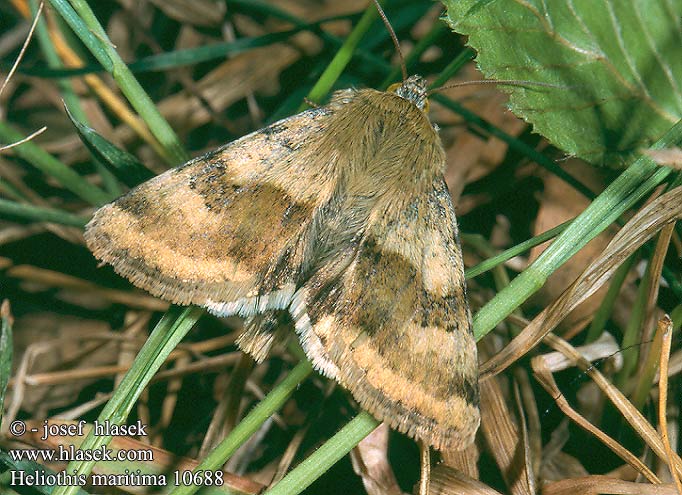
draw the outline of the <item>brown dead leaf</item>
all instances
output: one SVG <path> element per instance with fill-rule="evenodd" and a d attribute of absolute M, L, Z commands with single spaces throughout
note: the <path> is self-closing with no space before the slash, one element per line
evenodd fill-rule
<path fill-rule="evenodd" d="M 573 495 L 577 494 L 584 495 L 616 494 L 621 495 L 679 495 L 676 491 L 675 486 L 671 484 L 653 484 L 637 483 L 621 480 L 600 475 L 595 475 L 579 478 L 567 479 L 544 485 L 542 495 Z"/>
<path fill-rule="evenodd" d="M 556 429 L 552 433 L 549 441 L 543 449 L 541 466 L 539 474 L 542 481 L 553 481 L 570 478 L 586 476 L 589 474 L 580 462 L 574 457 L 562 451 L 565 444 L 569 440 L 568 420 L 564 419 Z"/>
<path fill-rule="evenodd" d="M 625 397 L 621 391 L 605 378 L 603 374 L 580 355 L 569 343 L 550 333 L 545 340 L 546 343 L 575 361 L 581 370 L 585 372 L 599 387 L 634 430 L 651 449 L 658 458 L 665 462 L 670 461 L 678 473 L 682 473 L 682 459 L 674 452 L 668 452 L 661 437 L 637 408 Z M 537 373 L 543 387 L 552 387 L 554 391 L 559 392 L 550 372 L 543 369 L 543 364 L 540 356 L 531 361 L 535 371 L 537 366 Z M 553 395 L 561 407 L 561 401 L 565 402 L 565 398 L 559 393 Z M 623 458 L 634 467 L 641 463 L 638 459 L 634 464 Z M 589 427 L 581 425 L 589 430 Z M 641 474 L 645 472 L 640 469 Z"/>
<path fill-rule="evenodd" d="M 509 492 L 514 495 L 532 495 L 533 492 L 530 485 L 528 469 L 525 463 L 524 445 L 516 421 L 508 408 L 497 376 L 480 383 L 481 400 L 480 404 L 481 418 L 481 429 L 489 448 L 489 452 L 494 458 L 509 488 Z"/>
<path fill-rule="evenodd" d="M 442 464 L 454 469 L 466 476 L 473 479 L 478 479 L 479 477 L 478 461 L 480 456 L 480 452 L 477 444 L 473 442 L 467 449 L 458 451 L 441 451 L 442 460 Z"/>
<path fill-rule="evenodd" d="M 507 153 L 508 145 L 499 139 L 492 137 L 484 139 L 469 132 L 464 128 L 445 129 L 443 139 L 447 143 L 446 150 L 448 167 L 445 173 L 445 180 L 454 199 L 459 197 L 466 183 L 476 180 L 488 174 L 500 165 Z M 526 126 L 525 122 L 515 116 L 504 107 L 508 96 L 496 88 L 473 85 L 446 90 L 441 93 L 461 103 L 481 117 L 512 136 L 518 136 Z M 450 110 L 442 111 L 438 105 L 434 105 L 433 119 L 448 125 L 461 125 L 461 119 L 453 120 L 453 114 Z M 459 81 L 470 81 L 480 79 L 481 75 L 471 63 Z"/>
<path fill-rule="evenodd" d="M 183 91 L 165 99 L 157 106 L 175 130 L 193 129 L 210 121 L 212 116 L 205 106 L 204 102 L 210 105 L 213 112 L 220 113 L 232 104 L 275 79 L 282 69 L 289 66 L 300 56 L 297 50 L 285 44 L 275 44 L 270 46 L 257 48 L 238 55 L 222 63 L 195 84 L 196 91 L 202 96 L 203 102 L 193 94 Z M 126 125 L 116 129 L 116 136 L 121 142 L 128 143 L 133 139 L 134 135 Z"/>
<path fill-rule="evenodd" d="M 131 292 L 101 287 L 91 282 L 59 272 L 27 265 L 20 265 L 10 268 L 7 272 L 7 276 L 19 279 L 25 282 L 30 282 L 42 286 L 59 288 L 68 291 L 75 291 L 85 294 L 89 297 L 94 296 L 111 302 L 124 304 L 132 308 L 145 309 L 153 311 L 164 311 L 169 307 L 168 303 L 140 291 Z"/>
<path fill-rule="evenodd" d="M 554 399 L 561 410 L 568 417 L 581 427 L 595 436 L 615 453 L 650 481 L 656 483 L 661 482 L 650 469 L 639 459 L 608 435 L 585 419 L 585 418 L 572 408 L 560 390 L 545 360 L 545 356 L 537 356 L 532 359 L 531 364 L 534 374 L 537 380 Z M 550 334 L 552 341 L 565 342 L 561 339 Z M 578 352 L 574 353 L 579 356 Z"/>
<path fill-rule="evenodd" d="M 331 17 L 349 15 L 364 11 L 369 6 L 367 0 L 348 0 L 341 2 L 320 2 L 316 0 L 269 0 L 272 5 L 297 17 L 304 19 L 308 22 L 314 22 L 318 20 Z"/>
<path fill-rule="evenodd" d="M 24 380 L 30 373 L 52 370 L 65 364 L 77 362 L 77 367 L 88 368 L 112 362 L 112 350 L 93 340 L 85 341 L 89 337 L 107 334 L 110 329 L 106 323 L 87 320 L 51 313 L 33 313 L 17 319 L 14 332 L 15 358 L 14 385 L 10 392 L 10 397 L 7 401 L 8 412 L 7 417 L 8 421 L 13 420 L 19 409 L 37 416 L 47 410 L 61 408 L 73 402 L 83 388 L 90 382 L 86 380 L 78 383 L 63 383 L 59 385 L 35 386 L 25 386 Z"/>
<path fill-rule="evenodd" d="M 153 4 L 167 15 L 167 16 L 180 22 L 198 26 L 210 27 L 217 26 L 222 22 L 226 12 L 226 7 L 224 2 L 217 0 L 148 0 Z"/>
<path fill-rule="evenodd" d="M 623 358 L 620 352 L 620 348 L 614 337 L 609 332 L 604 332 L 599 339 L 584 346 L 576 347 L 576 351 L 580 353 L 587 361 L 593 362 L 605 358 L 612 358 L 616 368 L 621 369 Z M 553 352 L 542 355 L 546 367 L 553 373 L 559 371 L 575 366 L 575 362 L 567 357 L 562 352 Z"/>

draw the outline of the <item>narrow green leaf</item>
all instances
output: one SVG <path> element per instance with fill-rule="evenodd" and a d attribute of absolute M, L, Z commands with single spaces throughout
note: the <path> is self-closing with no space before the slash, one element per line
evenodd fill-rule
<path fill-rule="evenodd" d="M 473 328 L 476 339 L 480 339 L 491 330 L 544 284 L 548 277 L 590 241 L 610 225 L 623 213 L 640 201 L 670 174 L 671 170 L 664 167 L 659 167 L 647 157 L 641 156 L 602 192 L 557 238 L 533 263 L 483 307 L 479 311 L 473 318 Z M 667 132 L 653 147 L 659 149 L 682 143 L 682 120 Z"/>
<path fill-rule="evenodd" d="M 13 320 L 11 313 L 9 301 L 5 299 L 0 306 L 0 399 L 0 426 L 2 426 L 2 422 L 4 410 L 4 400 L 12 370 L 13 348 L 12 330 Z"/>
<path fill-rule="evenodd" d="M 125 421 L 138 398 L 170 353 L 193 326 L 203 313 L 201 309 L 194 307 L 174 307 L 170 308 L 156 326 L 140 351 L 128 372 L 118 386 L 98 417 L 98 422 L 103 424 L 106 420 L 111 424 L 121 425 Z M 91 451 L 108 444 L 111 440 L 111 436 L 95 436 L 91 430 L 82 442 L 81 449 Z M 71 461 L 65 471 L 86 475 L 90 474 L 96 461 L 92 460 Z M 78 487 L 74 486 L 59 486 L 54 491 L 54 495 L 75 495 Z"/>
<path fill-rule="evenodd" d="M 83 228 L 87 222 L 87 219 L 64 211 L 34 206 L 29 204 L 18 203 L 0 198 L 0 216 L 7 217 L 14 217 L 36 222 L 49 222 L 76 227 Z"/>
<path fill-rule="evenodd" d="M 532 238 L 518 244 L 500 253 L 489 258 L 475 266 L 465 270 L 465 277 L 469 279 L 473 278 L 492 269 L 497 266 L 522 253 L 555 237 L 568 227 L 573 220 L 569 220 Z M 466 234 L 461 235 L 463 241 L 469 236 Z"/>
<path fill-rule="evenodd" d="M 329 92 L 340 75 L 350 60 L 358 44 L 367 31 L 378 14 L 375 6 L 372 3 L 365 11 L 361 19 L 355 26 L 353 30 L 347 38 L 317 82 L 308 94 L 308 99 L 314 102 L 321 102 L 322 98 Z M 299 111 L 307 107 L 305 103 L 299 107 Z"/>
<path fill-rule="evenodd" d="M 36 35 L 44 57 L 49 67 L 60 69 L 64 67 L 52 43 L 45 18 L 41 16 L 37 24 Z M 66 79 L 62 79 L 56 82 L 65 104 L 69 106 L 74 115 L 84 123 L 88 123 L 85 113 L 82 108 L 80 101 L 73 89 L 71 80 Z M 117 180 L 97 162 L 96 167 L 101 177 L 103 186 L 111 196 L 120 196 Z M 29 0 L 32 16 L 36 15 L 39 3 L 38 0 Z"/>
<path fill-rule="evenodd" d="M 148 126 L 152 133 L 162 146 L 165 152 L 164 157 L 171 165 L 178 165 L 186 161 L 188 157 L 182 147 L 176 134 L 160 113 L 153 102 L 122 60 L 86 1 L 78 0 L 50 0 L 52 5 L 66 21 L 104 68 L 110 73 L 125 96 Z"/>
<path fill-rule="evenodd" d="M 129 187 L 133 187 L 155 176 L 155 174 L 141 163 L 132 155 L 122 150 L 99 134 L 93 129 L 77 120 L 71 113 L 68 107 L 65 106 L 67 114 L 77 130 L 79 136 L 94 158 L 104 165 L 117 179 Z"/>
<path fill-rule="evenodd" d="M 431 98 L 441 104 L 460 115 L 470 124 L 481 129 L 487 133 L 500 139 L 509 145 L 510 149 L 514 150 L 521 153 L 564 181 L 586 197 L 590 199 L 594 198 L 595 194 L 586 186 L 566 172 L 553 161 L 542 153 L 536 150 L 519 139 L 510 135 L 469 110 L 459 103 L 439 94 L 434 94 Z M 452 63 L 458 62 L 459 57 Z"/>
<path fill-rule="evenodd" d="M 607 320 L 609 319 L 623 284 L 634 263 L 638 259 L 635 253 L 619 267 L 610 281 L 607 293 L 596 312 L 585 337 L 585 343 L 590 343 L 596 341 L 602 334 L 605 328 Z"/>
<path fill-rule="evenodd" d="M 105 69 L 110 72 L 114 69 L 112 61 L 109 57 L 103 39 L 97 37 L 94 31 L 90 29 L 82 20 L 80 16 L 68 2 L 67 0 L 53 0 L 52 4 L 66 22 L 80 39 L 86 46 Z"/>
<path fill-rule="evenodd" d="M 220 468 L 243 443 L 273 414 L 284 404 L 299 385 L 313 370 L 311 363 L 307 359 L 302 361 L 261 401 L 247 415 L 217 447 L 195 468 L 194 472 L 205 470 L 214 470 Z M 202 487 L 197 485 L 179 485 L 168 494 L 171 495 L 192 495 Z"/>

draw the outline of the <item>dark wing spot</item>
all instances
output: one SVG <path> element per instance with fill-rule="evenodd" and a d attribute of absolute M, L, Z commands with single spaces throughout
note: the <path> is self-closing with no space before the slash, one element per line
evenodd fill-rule
<path fill-rule="evenodd" d="M 133 190 L 116 201 L 116 206 L 136 217 L 141 217 L 148 213 L 150 209 L 150 204 L 145 195 L 141 194 L 134 194 L 136 190 Z"/>

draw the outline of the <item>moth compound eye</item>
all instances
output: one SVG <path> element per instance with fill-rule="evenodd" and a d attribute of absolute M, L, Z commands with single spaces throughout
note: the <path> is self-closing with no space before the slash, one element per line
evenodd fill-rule
<path fill-rule="evenodd" d="M 402 85 L 402 83 L 393 83 L 395 84 L 391 84 L 387 89 L 387 92 L 397 93 L 397 92 Z"/>

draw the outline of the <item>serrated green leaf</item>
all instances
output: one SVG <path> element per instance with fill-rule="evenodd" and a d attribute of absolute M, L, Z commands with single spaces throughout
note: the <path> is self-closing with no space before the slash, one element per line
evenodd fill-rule
<path fill-rule="evenodd" d="M 12 317 L 10 311 L 10 306 L 8 300 L 4 300 L 0 308 L 0 400 L 0 426 L 2 422 L 4 407 L 4 400 L 11 373 L 13 350 L 12 327 Z"/>
<path fill-rule="evenodd" d="M 102 136 L 93 129 L 77 120 L 72 114 L 69 109 L 65 106 L 68 116 L 75 127 L 79 136 L 94 158 L 104 165 L 118 180 L 130 187 L 133 187 L 155 176 L 155 174 L 141 163 L 132 155 L 122 150 Z"/>
<path fill-rule="evenodd" d="M 682 3 L 678 0 L 621 0 L 615 3 L 602 0 L 519 0 L 443 0 L 448 9 L 447 19 L 455 31 L 469 36 L 469 43 L 478 53 L 477 61 L 486 77 L 540 82 L 561 86 L 556 88 L 532 86 L 510 88 L 510 109 L 534 125 L 534 129 L 568 154 L 578 156 L 594 163 L 623 164 L 632 152 L 655 141 L 682 117 L 682 30 L 680 26 Z"/>

